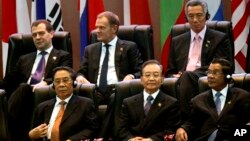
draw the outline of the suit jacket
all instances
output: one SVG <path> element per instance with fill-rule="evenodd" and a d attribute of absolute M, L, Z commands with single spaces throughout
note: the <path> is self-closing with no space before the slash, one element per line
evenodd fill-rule
<path fill-rule="evenodd" d="M 178 101 L 174 98 L 160 91 L 150 109 L 146 117 L 144 113 L 143 94 L 141 93 L 131 97 L 124 99 L 121 111 L 120 121 L 119 128 L 119 136 L 120 140 L 126 141 L 131 138 L 137 136 L 148 137 L 155 141 L 160 141 L 164 140 L 164 134 L 173 134 L 180 125 L 180 113 Z"/>
<path fill-rule="evenodd" d="M 203 42 L 201 56 L 201 68 L 198 69 L 204 72 L 206 71 L 209 65 L 214 58 L 223 58 L 229 60 L 230 62 L 234 62 L 233 57 L 232 46 L 230 45 L 230 41 L 228 37 L 224 33 L 216 31 L 207 27 Z M 191 36 L 191 32 L 189 31 L 173 38 L 171 43 L 171 47 L 169 55 L 169 61 L 166 76 L 170 76 L 173 74 L 177 74 L 178 72 L 182 72 L 186 70 L 186 68 L 188 61 L 189 50 L 190 46 Z"/>
<path fill-rule="evenodd" d="M 69 102 L 66 107 L 60 126 L 60 140 L 63 141 L 70 139 L 73 141 L 78 141 L 92 138 L 95 131 L 98 127 L 98 124 L 96 111 L 92 100 L 87 98 L 82 97 L 73 95 L 69 101 Z M 39 104 L 36 109 L 33 122 L 33 128 L 43 123 L 47 123 L 48 124 L 56 101 L 55 97 L 54 99 L 48 100 Z"/>
<path fill-rule="evenodd" d="M 139 73 L 141 69 L 141 66 L 143 62 L 141 58 L 141 56 L 136 44 L 133 42 L 118 39 L 116 46 L 115 53 L 115 68 L 118 79 L 120 81 L 128 74 L 132 74 L 137 78 L 139 77 Z M 101 53 L 101 42 L 100 42 L 89 45 L 85 49 L 83 62 L 79 71 L 77 72 L 83 75 L 92 83 L 97 83 L 97 79 L 99 68 L 100 59 Z"/>
<path fill-rule="evenodd" d="M 236 127 L 244 127 L 250 118 L 250 93 L 244 90 L 237 88 L 229 88 L 227 94 L 225 104 L 222 110 L 220 115 L 218 116 L 215 104 L 213 98 L 212 92 L 213 91 L 209 90 L 198 95 L 192 100 L 193 110 L 192 108 L 190 119 L 181 126 L 187 131 L 190 140 L 196 140 L 194 141 L 203 140 L 207 140 L 211 133 L 217 129 L 218 129 L 216 141 L 220 141 L 225 140 L 229 140 L 233 137 Z"/>
<path fill-rule="evenodd" d="M 15 90 L 17 86 L 21 83 L 26 83 L 30 77 L 33 65 L 36 58 L 36 52 L 34 52 L 21 56 L 20 57 L 14 70 L 13 70 L 8 74 L 6 74 L 6 77 L 5 77 L 3 82 L 2 82 L 5 89 L 10 90 Z M 62 50 L 58 50 L 54 48 L 53 48 L 48 58 L 45 71 L 44 78 L 44 82 L 45 80 L 48 84 L 52 83 L 52 70 L 57 67 L 60 66 L 65 66 L 72 67 L 72 58 L 71 54 L 67 52 Z"/>

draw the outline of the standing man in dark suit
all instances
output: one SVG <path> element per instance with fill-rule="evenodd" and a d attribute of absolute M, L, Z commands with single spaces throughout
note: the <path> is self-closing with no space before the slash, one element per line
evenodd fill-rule
<path fill-rule="evenodd" d="M 185 119 L 188 115 L 190 108 L 190 102 L 191 98 L 198 94 L 197 86 L 199 77 L 206 75 L 205 71 L 207 70 L 208 66 L 214 58 L 224 58 L 232 62 L 233 62 L 233 58 L 232 49 L 229 39 L 226 34 L 210 29 L 206 25 L 206 20 L 208 20 L 210 16 L 208 10 L 207 3 L 202 0 L 191 0 L 186 3 L 185 8 L 185 13 L 187 20 L 190 25 L 190 31 L 182 34 L 173 38 L 171 43 L 171 47 L 169 55 L 169 62 L 166 74 L 167 77 L 174 77 L 178 78 L 177 98 L 180 100 L 182 116 Z"/>
<path fill-rule="evenodd" d="M 76 141 L 85 140 L 93 138 L 94 133 L 98 127 L 97 116 L 94 104 L 92 100 L 90 99 L 74 95 L 73 92 L 74 85 L 74 81 L 76 77 L 76 73 L 71 68 L 63 66 L 64 67 L 57 67 L 54 71 L 53 84 L 56 94 L 56 98 L 40 103 L 37 108 L 35 112 L 33 129 L 29 133 L 29 137 L 33 140 L 45 138 L 55 141 Z M 54 130 L 56 129 L 56 124 L 61 105 L 60 104 L 62 100 L 65 104 L 63 106 L 65 110 L 62 115 L 59 126 L 57 128 L 59 128 L 59 136 L 55 140 L 54 136 L 58 134 Z"/>
<path fill-rule="evenodd" d="M 116 35 L 118 31 L 120 23 L 118 16 L 111 12 L 108 11 L 101 13 L 97 16 L 96 23 L 97 38 L 99 42 L 92 44 L 86 47 L 84 53 L 84 57 L 82 65 L 78 73 L 77 81 L 83 83 L 93 83 L 100 87 L 100 83 L 101 71 L 103 67 L 105 55 L 107 49 L 104 45 L 108 45 L 109 58 L 108 59 L 108 69 L 106 79 L 108 86 L 109 87 L 104 90 L 99 87 L 97 95 L 95 95 L 95 99 L 98 104 L 108 103 L 111 94 L 114 87 L 113 84 L 117 83 L 118 81 L 129 80 L 139 77 L 139 73 L 141 68 L 141 64 L 143 63 L 139 50 L 134 42 L 127 41 L 119 39 Z"/>
<path fill-rule="evenodd" d="M 163 141 L 166 134 L 174 134 L 177 128 L 179 127 L 181 119 L 180 116 L 179 103 L 176 99 L 164 93 L 159 89 L 164 80 L 163 71 L 162 65 L 158 61 L 154 60 L 149 60 L 144 63 L 142 67 L 141 76 L 141 82 L 144 88 L 143 92 L 134 96 L 124 99 L 121 110 L 119 129 L 119 140 L 124 141 Z M 148 101 L 149 97 L 152 98 Z"/>
<path fill-rule="evenodd" d="M 28 133 L 29 127 L 29 123 L 31 119 L 32 114 L 33 102 L 33 91 L 38 87 L 44 86 L 48 85 L 52 83 L 52 71 L 55 67 L 60 66 L 67 66 L 72 67 L 72 56 L 67 52 L 53 48 L 52 41 L 54 31 L 52 25 L 48 21 L 44 20 L 39 20 L 34 22 L 33 21 L 31 28 L 33 40 L 36 47 L 38 51 L 21 56 L 18 61 L 14 70 L 10 74 L 6 74 L 4 81 L 7 86 L 13 86 L 12 88 L 14 92 L 11 95 L 8 102 L 9 122 L 9 128 L 12 140 L 20 140 L 18 141 L 25 140 L 24 135 Z M 42 74 L 39 79 L 35 79 L 36 73 L 40 65 L 39 64 L 43 58 L 44 59 L 43 66 L 40 74 Z"/>
<path fill-rule="evenodd" d="M 208 85 L 211 89 L 200 94 L 193 98 L 192 103 L 192 108 L 191 112 L 190 117 L 177 131 L 176 136 L 176 141 L 185 141 L 189 140 L 196 141 L 202 141 L 206 140 L 210 141 L 214 140 L 219 141 L 231 141 L 234 134 L 236 128 L 244 127 L 248 122 L 250 118 L 250 93 L 242 89 L 234 87 L 229 86 L 229 84 L 232 80 L 231 76 L 233 71 L 232 66 L 228 60 L 222 59 L 217 58 L 212 61 L 208 69 L 207 73 Z"/>

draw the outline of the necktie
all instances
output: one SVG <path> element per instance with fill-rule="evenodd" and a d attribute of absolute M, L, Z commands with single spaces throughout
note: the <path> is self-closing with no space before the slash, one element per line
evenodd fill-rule
<path fill-rule="evenodd" d="M 107 75 L 108 69 L 109 53 L 109 46 L 110 46 L 109 44 L 105 44 L 106 50 L 105 56 L 103 62 L 101 70 L 100 78 L 99 83 L 99 89 L 103 92 L 105 92 L 107 88 Z"/>
<path fill-rule="evenodd" d="M 152 104 L 151 102 L 154 98 L 152 96 L 148 96 L 147 98 L 147 102 L 144 107 L 145 116 L 146 115 L 147 115 L 149 111 Z"/>
<path fill-rule="evenodd" d="M 44 56 L 48 53 L 44 51 L 43 51 L 40 53 L 42 56 L 39 63 L 38 64 L 37 68 L 35 72 L 31 78 L 30 84 L 36 84 L 40 82 L 43 76 L 45 68 L 45 58 Z"/>
<path fill-rule="evenodd" d="M 64 112 L 64 106 L 66 103 L 65 101 L 61 101 L 59 104 L 61 105 L 60 109 L 55 120 L 54 124 L 52 128 L 51 135 L 51 141 L 58 141 L 60 140 L 59 135 L 59 128 Z"/>
<path fill-rule="evenodd" d="M 196 69 L 197 62 L 199 61 L 200 56 L 201 52 L 200 37 L 197 33 L 195 36 L 194 43 L 194 45 L 191 51 L 191 55 L 190 53 L 188 64 L 186 70 L 188 71 L 192 71 Z"/>
<path fill-rule="evenodd" d="M 220 114 L 221 110 L 221 102 L 220 97 L 222 94 L 218 92 L 218 93 L 215 94 L 216 98 L 215 103 L 218 115 Z"/>

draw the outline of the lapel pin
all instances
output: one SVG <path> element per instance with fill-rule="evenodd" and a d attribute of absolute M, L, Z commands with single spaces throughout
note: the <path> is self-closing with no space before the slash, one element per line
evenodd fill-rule
<path fill-rule="evenodd" d="M 231 101 L 228 101 L 228 104 L 231 104 Z"/>
<path fill-rule="evenodd" d="M 123 50 L 123 48 L 120 48 L 121 53 Z"/>
<path fill-rule="evenodd" d="M 55 56 L 53 56 L 53 60 L 56 60 L 57 57 Z"/>
<path fill-rule="evenodd" d="M 163 105 L 160 103 L 158 103 L 158 107 L 161 107 Z"/>

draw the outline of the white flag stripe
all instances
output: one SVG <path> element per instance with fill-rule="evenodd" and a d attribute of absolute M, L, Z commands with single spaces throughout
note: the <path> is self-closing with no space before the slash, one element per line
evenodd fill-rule
<path fill-rule="evenodd" d="M 213 16 L 214 17 L 218 10 L 220 5 L 221 0 L 207 0 L 206 2 L 208 5 L 210 15 L 210 19 L 208 20 L 212 20 Z"/>
<path fill-rule="evenodd" d="M 233 29 L 242 17 L 245 12 L 246 6 L 244 3 L 244 0 L 243 0 L 240 5 L 236 8 L 232 15 L 231 21 L 232 20 L 233 21 L 232 25 L 233 27 Z"/>
<path fill-rule="evenodd" d="M 83 13 L 86 6 L 86 0 L 80 0 L 80 13 L 79 17 L 81 18 L 82 13 Z"/>
<path fill-rule="evenodd" d="M 3 72 L 3 76 L 5 76 L 7 62 L 8 48 L 8 43 L 2 42 L 2 58 Z"/>
<path fill-rule="evenodd" d="M 124 25 L 130 25 L 131 24 L 131 20 L 129 19 L 131 19 L 130 14 L 130 0 L 123 0 L 124 8 L 123 6 L 124 10 L 123 8 L 124 12 Z"/>
<path fill-rule="evenodd" d="M 28 11 L 27 1 L 25 0 L 25 2 L 18 0 L 16 0 L 16 9 L 17 27 L 18 33 L 28 33 L 32 32 L 30 30 L 30 21 Z"/>

